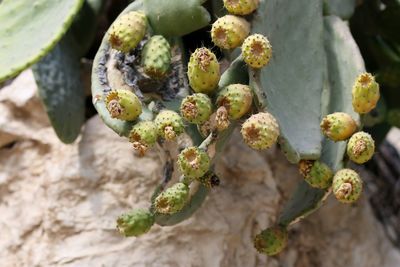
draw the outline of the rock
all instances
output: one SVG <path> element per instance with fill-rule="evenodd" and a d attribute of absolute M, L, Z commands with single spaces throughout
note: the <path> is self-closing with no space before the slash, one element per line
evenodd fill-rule
<path fill-rule="evenodd" d="M 122 238 L 115 229 L 115 218 L 121 213 L 135 207 L 147 207 L 154 187 L 161 175 L 160 160 L 157 152 L 153 150 L 144 158 L 137 158 L 128 141 L 118 136 L 105 126 L 97 115 L 87 122 L 80 138 L 71 145 L 65 145 L 58 141 L 35 94 L 32 75 L 29 71 L 24 73 L 10 85 L 0 91 L 0 214 L 1 237 L 0 242 L 1 266 L 100 266 L 225 267 L 245 266 L 326 267 L 336 266 L 359 267 L 394 267 L 399 265 L 400 254 L 387 240 L 381 226 L 374 217 L 365 196 L 356 206 L 346 206 L 338 203 L 331 197 L 319 211 L 291 228 L 288 248 L 277 257 L 266 257 L 253 250 L 252 239 L 257 232 L 273 223 L 297 182 L 301 179 L 295 166 L 288 163 L 278 149 L 272 149 L 265 153 L 258 153 L 245 146 L 237 133 L 229 144 L 216 170 L 221 179 L 221 185 L 212 191 L 200 210 L 191 219 L 172 227 L 154 226 L 149 233 L 138 238 Z"/>

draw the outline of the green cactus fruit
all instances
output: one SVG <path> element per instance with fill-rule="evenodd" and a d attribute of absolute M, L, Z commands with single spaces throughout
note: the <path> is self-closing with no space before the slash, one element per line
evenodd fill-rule
<path fill-rule="evenodd" d="M 309 160 L 301 160 L 299 163 L 299 170 L 301 174 L 309 185 L 315 188 L 325 189 L 330 187 L 332 185 L 333 173 L 331 169 L 324 163 L 319 161 Z"/>
<path fill-rule="evenodd" d="M 362 73 L 357 79 L 354 85 L 352 91 L 352 103 L 354 111 L 361 114 L 367 113 L 374 109 L 380 97 L 379 84 L 375 80 L 374 76 L 368 73 Z"/>
<path fill-rule="evenodd" d="M 218 83 L 220 79 L 220 67 L 217 59 L 214 53 L 204 47 L 196 49 L 194 53 L 192 53 L 188 64 L 188 77 L 190 85 L 195 92 L 209 94 L 213 92 L 217 87 Z"/>
<path fill-rule="evenodd" d="M 232 15 L 225 15 L 214 22 L 212 26 L 211 33 L 212 40 L 215 45 L 223 49 L 233 49 L 240 46 L 248 35 L 250 31 L 250 25 L 245 19 Z"/>
<path fill-rule="evenodd" d="M 267 65 L 272 55 L 272 48 L 267 38 L 260 34 L 254 34 L 247 37 L 244 41 L 242 45 L 242 55 L 243 59 L 246 63 L 248 65 L 253 68 L 261 68 Z"/>
<path fill-rule="evenodd" d="M 112 118 L 116 118 L 122 120 L 128 121 L 132 121 L 138 118 L 138 117 L 142 112 L 142 105 L 138 97 L 132 92 L 128 90 L 113 90 L 107 94 L 106 99 L 106 106 Z"/>
<path fill-rule="evenodd" d="M 391 125 L 395 127 L 400 128 L 400 109 L 392 109 L 388 111 L 387 118 L 387 122 Z"/>
<path fill-rule="evenodd" d="M 177 113 L 173 111 L 169 110 L 162 110 L 156 117 L 154 121 L 157 127 L 158 133 L 158 135 L 168 141 L 172 141 L 176 139 L 177 135 L 178 136 L 184 132 L 184 126 L 183 121 L 180 115 Z"/>
<path fill-rule="evenodd" d="M 224 6 L 228 11 L 230 13 L 236 15 L 247 15 L 251 13 L 257 9 L 259 4 L 259 0 L 223 0 Z"/>
<path fill-rule="evenodd" d="M 134 125 L 129 135 L 129 141 L 133 144 L 133 148 L 142 156 L 144 155 L 148 148 L 152 146 L 157 140 L 158 135 L 157 128 L 155 123 L 151 121 L 141 121 Z"/>
<path fill-rule="evenodd" d="M 186 184 L 182 183 L 177 183 L 158 195 L 155 200 L 155 208 L 158 213 L 165 214 L 173 214 L 181 210 L 185 205 L 188 201 L 189 197 L 189 188 Z"/>
<path fill-rule="evenodd" d="M 322 133 L 331 140 L 336 141 L 342 141 L 348 139 L 357 129 L 357 125 L 355 121 L 349 114 L 341 112 L 335 112 L 324 117 L 320 125 Z"/>
<path fill-rule="evenodd" d="M 279 126 L 276 120 L 273 115 L 267 112 L 262 112 L 253 115 L 244 122 L 241 129 L 241 133 L 244 140 L 247 145 L 254 149 L 259 150 L 270 148 L 274 144 L 276 143 L 279 135 Z"/>
<path fill-rule="evenodd" d="M 230 118 L 235 119 L 239 119 L 249 111 L 251 107 L 253 99 L 251 90 L 248 85 L 236 84 L 232 84 L 227 86 L 218 93 L 217 101 L 217 106 L 224 106 L 226 109 Z"/>
<path fill-rule="evenodd" d="M 258 252 L 271 256 L 275 255 L 279 253 L 286 247 L 288 240 L 288 232 L 286 228 L 282 226 L 275 226 L 266 229 L 256 236 L 254 240 L 254 246 Z"/>
<path fill-rule="evenodd" d="M 207 153 L 203 150 L 196 147 L 189 147 L 180 152 L 178 158 L 178 165 L 183 175 L 189 178 L 198 178 L 206 174 L 210 167 L 210 159 Z"/>
<path fill-rule="evenodd" d="M 362 181 L 360 177 L 354 170 L 348 169 L 342 169 L 337 172 L 334 176 L 332 186 L 333 192 L 337 200 L 343 203 L 352 203 L 359 199 L 362 191 Z"/>
<path fill-rule="evenodd" d="M 146 32 L 147 24 L 146 17 L 144 13 L 135 11 L 132 11 L 117 18 L 112 25 L 109 31 L 109 42 L 112 48 L 122 52 L 127 53 L 136 47 L 143 38 Z"/>
<path fill-rule="evenodd" d="M 197 94 L 190 95 L 184 98 L 181 104 L 180 109 L 181 114 L 184 119 L 191 123 L 198 124 L 202 124 L 207 121 L 212 113 L 212 106 L 210 98 L 205 94 L 199 93 L 195 93 Z"/>
<path fill-rule="evenodd" d="M 347 154 L 350 159 L 351 160 L 356 163 L 361 164 L 362 164 L 366 162 L 371 159 L 374 153 L 375 149 L 375 144 L 373 138 L 368 133 L 364 132 L 357 132 L 351 136 L 347 145 Z"/>
<path fill-rule="evenodd" d="M 154 223 L 155 219 L 153 214 L 147 210 L 141 209 L 137 209 L 121 215 L 117 219 L 117 228 L 120 233 L 126 237 L 134 236 L 137 237 L 148 232 Z"/>
<path fill-rule="evenodd" d="M 163 36 L 159 35 L 155 35 L 148 40 L 144 47 L 142 51 L 141 58 L 141 64 L 145 73 L 149 76 L 156 79 L 164 78 L 168 73 L 170 69 L 171 61 L 171 48 L 168 42 Z"/>

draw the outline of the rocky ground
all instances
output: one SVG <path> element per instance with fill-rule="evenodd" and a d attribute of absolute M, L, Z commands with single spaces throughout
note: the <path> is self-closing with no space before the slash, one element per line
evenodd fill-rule
<path fill-rule="evenodd" d="M 288 248 L 279 257 L 266 257 L 256 253 L 252 246 L 252 238 L 260 229 L 272 224 L 289 195 L 296 181 L 300 180 L 296 166 L 290 165 L 276 148 L 263 154 L 250 150 L 237 137 L 231 140 L 218 167 L 218 173 L 222 179 L 221 185 L 211 193 L 201 209 L 190 219 L 176 226 L 162 228 L 156 225 L 145 237 L 124 239 L 115 231 L 115 217 L 133 207 L 146 207 L 154 187 L 161 174 L 159 155 L 153 150 L 144 158 L 136 158 L 127 141 L 119 137 L 106 127 L 97 116 L 91 118 L 86 124 L 79 139 L 73 145 L 64 145 L 58 141 L 50 126 L 44 111 L 36 95 L 36 89 L 31 71 L 26 71 L 11 84 L 0 91 L 0 215 L 0 250 L 1 266 L 96 266 L 209 267 L 242 266 L 325 267 L 343 266 L 350 267 L 396 267 L 400 265 L 400 254 L 386 238 L 382 226 L 375 218 L 365 195 L 355 206 L 340 205 L 331 197 L 319 211 L 291 228 Z M 398 134 L 392 133 L 392 140 L 399 139 Z"/>

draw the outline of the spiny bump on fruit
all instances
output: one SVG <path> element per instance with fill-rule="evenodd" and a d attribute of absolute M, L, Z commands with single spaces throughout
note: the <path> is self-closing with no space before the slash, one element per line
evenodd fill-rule
<path fill-rule="evenodd" d="M 374 76 L 369 73 L 364 73 L 359 75 L 356 81 L 353 86 L 352 91 L 352 103 L 354 111 L 361 114 L 367 113 L 374 109 L 380 97 L 379 84 L 375 80 Z"/>
<path fill-rule="evenodd" d="M 241 129 L 241 132 L 243 139 L 247 145 L 254 149 L 259 150 L 270 148 L 272 145 L 276 143 L 280 133 L 278 124 L 276 120 L 273 115 L 267 112 L 261 112 L 253 115 L 244 122 Z"/>
<path fill-rule="evenodd" d="M 215 119 L 216 127 L 218 131 L 222 131 L 228 128 L 230 124 L 229 116 L 228 111 L 226 107 L 222 105 L 217 109 Z"/>
<path fill-rule="evenodd" d="M 157 212 L 163 214 L 173 214 L 180 211 L 185 205 L 189 199 L 189 188 L 187 184 L 181 183 L 177 183 L 172 186 L 159 194 L 156 198 L 154 207 Z"/>
<path fill-rule="evenodd" d="M 333 192 L 337 200 L 343 203 L 352 203 L 359 199 L 362 191 L 362 181 L 360 177 L 354 170 L 348 169 L 342 169 L 337 172 L 334 176 L 332 186 Z"/>
<path fill-rule="evenodd" d="M 113 90 L 107 94 L 105 101 L 106 103 L 106 107 L 110 114 L 112 118 L 128 121 L 132 121 L 138 118 L 142 111 L 142 105 L 138 97 L 132 92 L 128 90 Z"/>
<path fill-rule="evenodd" d="M 162 110 L 156 117 L 154 121 L 157 127 L 158 133 L 158 135 L 168 141 L 172 141 L 176 139 L 176 137 L 183 133 L 184 131 L 184 126 L 183 121 L 180 115 L 177 113 L 173 111 L 169 110 Z"/>
<path fill-rule="evenodd" d="M 214 92 L 217 87 L 221 75 L 220 72 L 220 67 L 217 59 L 214 53 L 205 47 L 197 48 L 191 55 L 188 65 L 188 77 L 190 85 L 195 92 L 200 93 L 210 94 Z"/>
<path fill-rule="evenodd" d="M 275 255 L 279 253 L 286 247 L 288 240 L 288 232 L 286 228 L 278 225 L 268 228 L 264 230 L 255 237 L 254 242 L 254 246 L 260 254 L 261 253 L 265 254 L 271 256 Z"/>
<path fill-rule="evenodd" d="M 137 237 L 148 232 L 154 223 L 155 219 L 153 214 L 147 210 L 143 209 L 136 209 L 124 214 L 123 214 L 117 218 L 117 228 L 119 232 L 123 235 L 127 237 L 133 236 Z"/>
<path fill-rule="evenodd" d="M 141 121 L 134 125 L 131 130 L 129 136 L 129 141 L 133 144 L 133 148 L 139 153 L 139 155 L 143 156 L 150 146 L 151 147 L 157 141 L 158 133 L 157 128 L 154 122 L 150 121 Z"/>
<path fill-rule="evenodd" d="M 240 17 L 232 15 L 225 15 L 214 22 L 212 26 L 211 33 L 212 40 L 215 45 L 223 49 L 233 49 L 240 46 L 248 35 L 250 31 L 250 24 L 244 19 Z"/>
<path fill-rule="evenodd" d="M 349 114 L 341 112 L 335 112 L 324 117 L 320 124 L 321 130 L 324 135 L 330 139 L 334 141 L 340 141 L 347 140 L 357 129 L 357 125 L 355 121 Z"/>
<path fill-rule="evenodd" d="M 230 13 L 236 15 L 247 15 L 251 13 L 257 9 L 259 4 L 259 0 L 223 0 L 224 6 L 228 11 Z"/>
<path fill-rule="evenodd" d="M 356 163 L 361 164 L 362 164 L 366 162 L 371 159 L 374 153 L 375 149 L 375 144 L 373 139 L 370 134 L 361 131 L 356 133 L 351 136 L 347 145 L 347 154 L 350 159 L 351 160 Z"/>
<path fill-rule="evenodd" d="M 178 157 L 178 165 L 183 175 L 192 178 L 198 178 L 206 174 L 210 167 L 210 159 L 207 153 L 203 150 L 197 147 L 189 147 L 182 150 Z"/>
<path fill-rule="evenodd" d="M 143 48 L 141 55 L 141 64 L 145 73 L 149 76 L 156 79 L 160 79 L 165 77 L 170 69 L 171 61 L 171 48 L 168 42 L 163 36 L 159 35 L 155 35 L 148 40 Z"/>
<path fill-rule="evenodd" d="M 388 111 L 387 118 L 387 122 L 391 125 L 395 127 L 400 128 L 400 109 L 392 109 Z"/>
<path fill-rule="evenodd" d="M 253 68 L 261 68 L 267 65 L 272 55 L 272 48 L 268 39 L 264 36 L 260 34 L 254 34 L 247 37 L 244 41 L 242 45 L 242 55 L 243 59 L 246 63 L 248 65 Z"/>
<path fill-rule="evenodd" d="M 122 52 L 127 53 L 136 47 L 143 38 L 146 32 L 147 26 L 147 22 L 146 17 L 144 13 L 135 11 L 130 12 L 122 15 L 115 20 L 110 29 L 108 33 L 110 43 L 112 48 Z"/>
<path fill-rule="evenodd" d="M 184 119 L 191 123 L 198 124 L 202 124 L 206 122 L 209 118 L 212 113 L 212 106 L 210 98 L 206 94 L 200 93 L 196 93 L 188 96 L 183 99 L 181 104 L 180 109 L 181 114 Z"/>
<path fill-rule="evenodd" d="M 301 174 L 309 185 L 316 188 L 324 189 L 328 188 L 332 185 L 333 173 L 331 169 L 324 163 L 318 160 L 301 160 L 299 163 L 299 170 Z"/>
<path fill-rule="evenodd" d="M 248 85 L 238 84 L 231 84 L 222 89 L 218 94 L 217 101 L 217 106 L 224 106 L 226 109 L 230 118 L 235 119 L 239 119 L 249 111 L 251 107 L 253 99 L 251 90 Z"/>

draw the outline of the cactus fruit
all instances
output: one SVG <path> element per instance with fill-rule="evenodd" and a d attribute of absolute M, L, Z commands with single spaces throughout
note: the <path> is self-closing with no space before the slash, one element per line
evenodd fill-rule
<path fill-rule="evenodd" d="M 210 159 L 207 153 L 201 149 L 197 147 L 188 147 L 181 152 L 178 157 L 178 164 L 181 171 L 183 175 L 189 178 L 198 178 L 206 174 L 209 169 L 210 165 Z"/>
<path fill-rule="evenodd" d="M 253 68 L 261 68 L 268 64 L 272 54 L 272 48 L 267 38 L 260 34 L 254 34 L 247 37 L 244 41 L 242 45 L 242 55 L 243 59 L 246 63 L 248 65 Z"/>
<path fill-rule="evenodd" d="M 112 118 L 116 118 L 122 120 L 128 121 L 132 121 L 138 118 L 138 117 L 142 112 L 142 105 L 138 97 L 132 92 L 128 90 L 113 90 L 107 94 L 106 99 L 106 107 L 110 114 Z"/>
<path fill-rule="evenodd" d="M 214 22 L 212 26 L 211 33 L 212 40 L 215 45 L 223 49 L 233 49 L 240 46 L 248 35 L 250 31 L 250 25 L 245 19 L 232 15 L 225 15 Z"/>
<path fill-rule="evenodd" d="M 215 123 L 216 121 L 216 127 L 218 131 L 222 131 L 228 128 L 230 124 L 229 116 L 228 111 L 226 107 L 222 105 L 222 106 L 219 107 L 216 112 Z"/>
<path fill-rule="evenodd" d="M 195 92 L 209 94 L 213 92 L 216 88 L 220 79 L 220 67 L 217 59 L 214 53 L 208 49 L 204 47 L 195 50 L 191 55 L 188 65 L 188 77 L 190 85 Z"/>
<path fill-rule="evenodd" d="M 352 203 L 356 201 L 360 197 L 362 190 L 362 181 L 358 174 L 354 170 L 348 169 L 342 169 L 337 172 L 334 176 L 332 186 L 334 194 L 338 201 L 345 203 Z"/>
<path fill-rule="evenodd" d="M 324 117 L 320 125 L 322 133 L 331 140 L 336 141 L 342 141 L 348 139 L 357 129 L 357 125 L 355 121 L 349 114 L 341 112 L 335 112 Z"/>
<path fill-rule="evenodd" d="M 256 236 L 254 240 L 254 246 L 259 253 L 267 254 L 265 255 L 271 256 L 275 255 L 279 253 L 286 247 L 288 240 L 288 233 L 286 228 L 282 226 L 275 226 L 266 229 Z"/>
<path fill-rule="evenodd" d="M 189 188 L 186 184 L 182 183 L 177 183 L 158 195 L 155 200 L 155 208 L 158 213 L 165 214 L 173 214 L 179 211 L 184 207 L 187 202 L 189 198 Z"/>
<path fill-rule="evenodd" d="M 253 98 L 251 90 L 248 85 L 236 84 L 232 84 L 227 86 L 218 93 L 217 102 L 216 100 L 218 106 L 224 106 L 226 109 L 230 118 L 235 119 L 239 119 L 249 111 L 251 107 Z"/>
<path fill-rule="evenodd" d="M 180 115 L 177 113 L 173 111 L 167 110 L 162 110 L 156 117 L 154 121 L 157 127 L 158 133 L 159 136 L 169 141 L 175 140 L 177 136 L 178 136 L 184 132 L 184 126 L 183 121 Z"/>
<path fill-rule="evenodd" d="M 114 21 L 109 32 L 109 40 L 111 47 L 117 50 L 122 52 L 127 53 L 136 47 L 143 38 L 146 32 L 147 27 L 147 23 L 145 14 L 141 12 L 132 11 L 128 13 L 123 15 L 122 15 Z"/>
<path fill-rule="evenodd" d="M 150 38 L 145 45 L 142 51 L 141 56 L 141 64 L 145 73 L 149 76 L 153 78 L 158 79 L 165 77 L 170 69 L 171 61 L 171 48 L 168 42 L 163 36 L 159 35 L 155 35 Z"/>
<path fill-rule="evenodd" d="M 262 112 L 253 115 L 244 122 L 241 129 L 241 133 L 246 144 L 252 148 L 258 150 L 266 149 L 270 147 L 277 142 L 277 139 L 280 133 L 279 130 L 279 126 L 276 120 L 273 115 L 267 112 Z"/>
<path fill-rule="evenodd" d="M 367 113 L 374 109 L 380 97 L 379 84 L 375 80 L 374 76 L 368 73 L 362 73 L 357 79 L 353 86 L 352 93 L 352 103 L 354 111 L 361 114 Z"/>
<path fill-rule="evenodd" d="M 311 186 L 316 188 L 325 189 L 330 187 L 332 183 L 333 173 L 331 169 L 324 163 L 320 161 L 308 160 L 301 160 L 299 163 L 299 170 L 302 175 L 307 183 Z"/>
<path fill-rule="evenodd" d="M 228 11 L 230 13 L 236 15 L 247 15 L 251 13 L 255 10 L 256 10 L 259 4 L 259 0 L 223 0 L 224 6 Z"/>
<path fill-rule="evenodd" d="M 391 125 L 395 127 L 400 128 L 400 109 L 392 109 L 388 111 L 387 118 L 387 122 Z"/>
<path fill-rule="evenodd" d="M 155 221 L 154 215 L 150 212 L 146 210 L 142 209 L 136 209 L 138 210 L 133 210 L 127 213 L 123 214 L 117 218 L 117 228 L 119 232 L 123 235 L 127 237 L 133 236 L 137 237 L 149 231 Z"/>
<path fill-rule="evenodd" d="M 362 164 L 366 162 L 371 159 L 373 155 L 375 150 L 375 146 L 374 141 L 371 136 L 371 135 L 365 132 L 358 132 L 351 136 L 347 145 L 347 154 L 350 159 L 351 160 L 356 163 L 361 164 Z"/>
<path fill-rule="evenodd" d="M 142 121 L 134 125 L 129 135 L 129 141 L 133 143 L 133 147 L 137 152 L 138 150 L 139 155 L 143 156 L 149 147 L 151 147 L 157 140 L 157 128 L 154 122 L 150 121 Z"/>
<path fill-rule="evenodd" d="M 212 112 L 212 106 L 210 98 L 206 95 L 201 93 L 195 93 L 197 94 L 190 95 L 184 98 L 181 104 L 180 109 L 181 114 L 184 119 L 191 123 L 198 124 L 202 124 L 208 120 Z"/>

